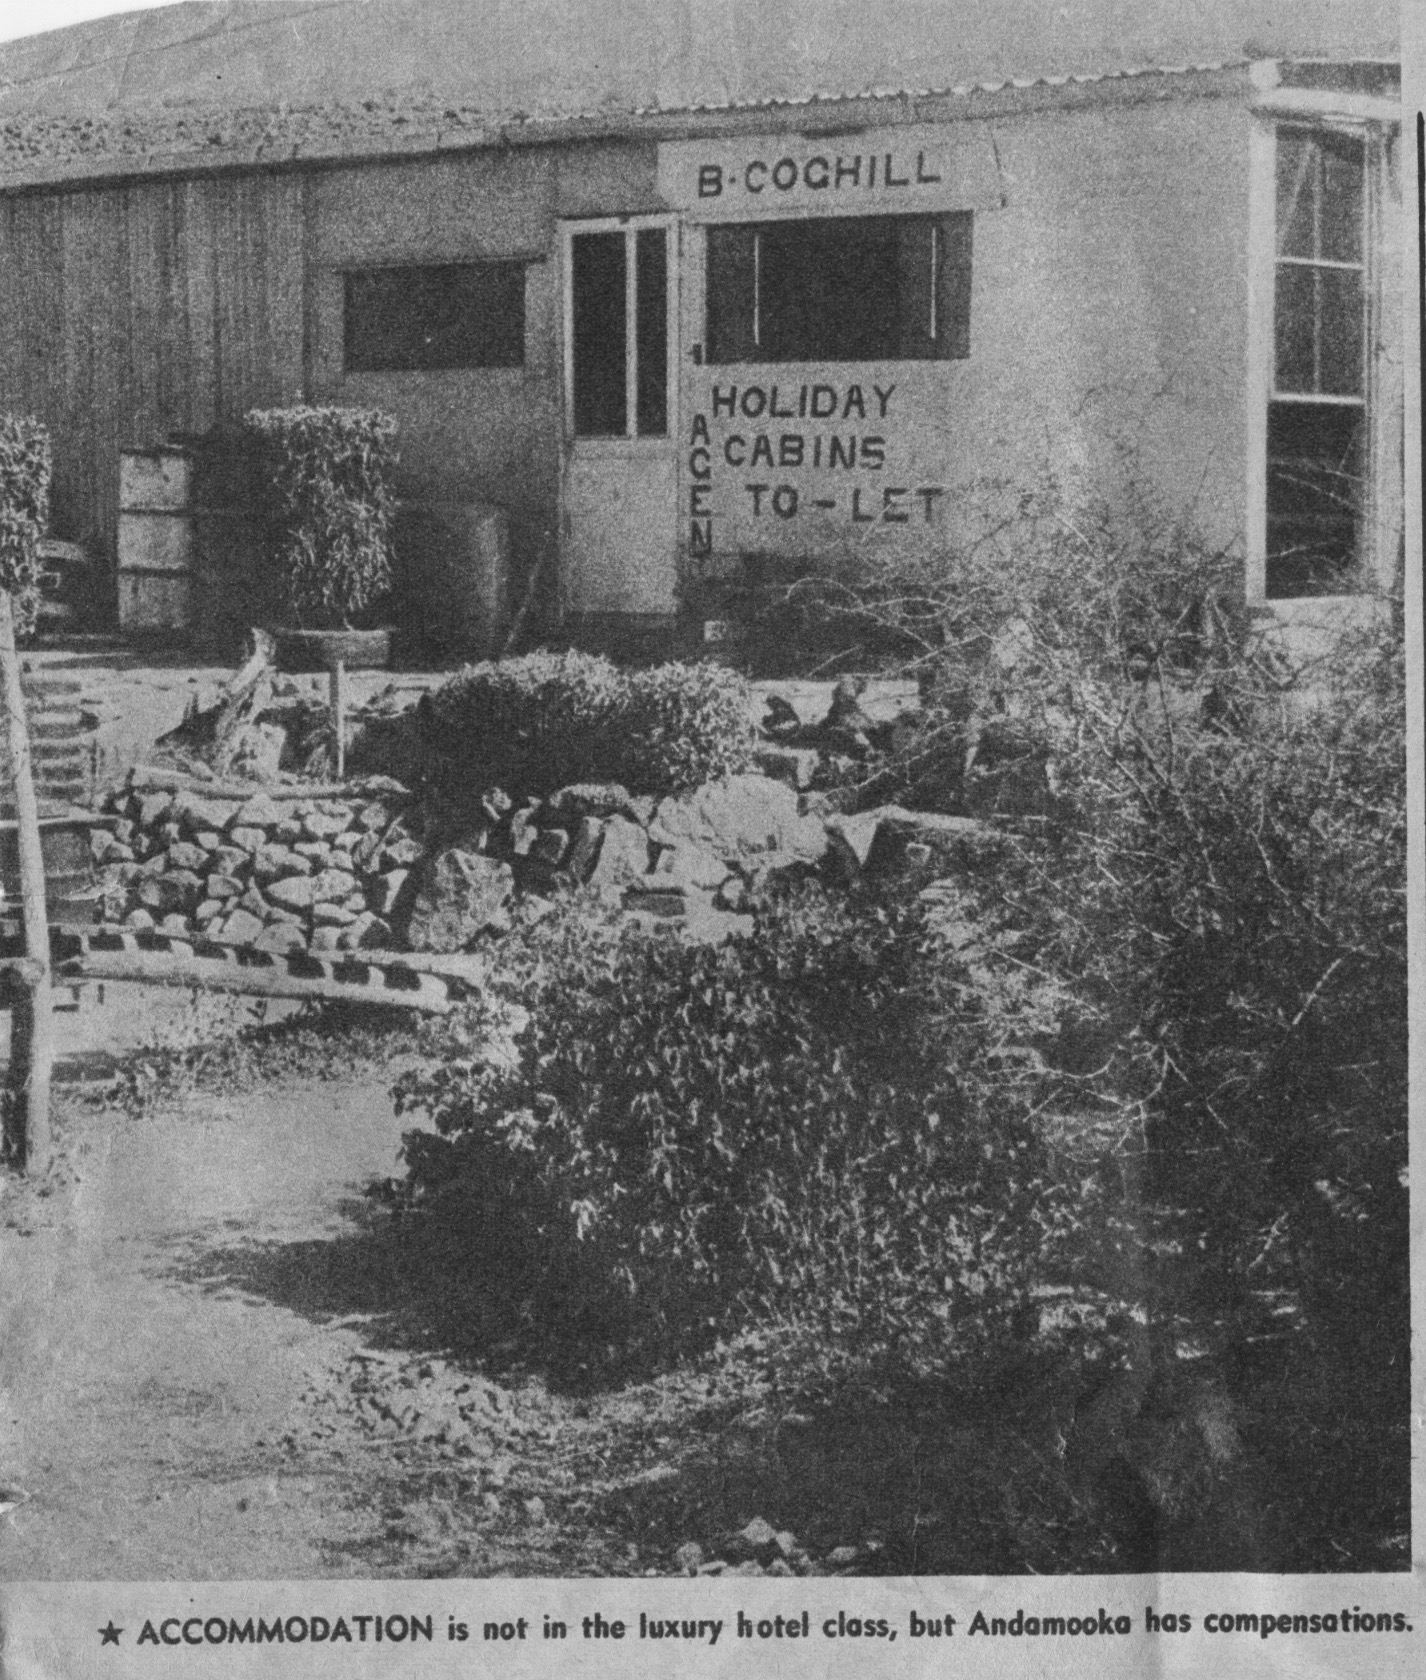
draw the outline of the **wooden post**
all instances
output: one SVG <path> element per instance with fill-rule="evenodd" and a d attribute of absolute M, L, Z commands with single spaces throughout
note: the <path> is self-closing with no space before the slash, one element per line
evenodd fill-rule
<path fill-rule="evenodd" d="M 49 1104 L 53 1046 L 53 1020 L 50 997 L 49 931 L 37 800 L 33 782 L 29 741 L 10 594 L 0 589 L 0 704 L 5 714 L 6 735 L 17 821 L 17 837 L 25 949 L 31 961 L 24 984 L 14 991 L 9 1084 L 11 1151 L 22 1168 L 43 1171 L 50 1159 L 51 1147 Z"/>
<path fill-rule="evenodd" d="M 330 706 L 334 743 L 334 773 L 337 781 L 341 782 L 345 776 L 345 723 L 346 701 L 345 667 L 341 658 L 333 662 L 330 673 Z"/>

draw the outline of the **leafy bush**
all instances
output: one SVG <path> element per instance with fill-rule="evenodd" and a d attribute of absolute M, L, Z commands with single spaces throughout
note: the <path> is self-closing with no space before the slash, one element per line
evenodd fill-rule
<path fill-rule="evenodd" d="M 620 781 L 635 791 L 663 793 L 743 769 L 749 763 L 753 739 L 750 698 L 744 680 L 724 667 L 673 663 L 644 670 L 624 671 L 600 656 L 538 652 L 523 657 L 468 666 L 431 695 L 423 713 L 425 732 L 441 777 L 461 784 L 473 778 L 530 793 L 546 793 L 572 781 Z"/>
<path fill-rule="evenodd" d="M 327 407 L 298 407 L 247 413 L 243 425 L 262 445 L 269 484 L 278 505 L 274 519 L 290 602 L 298 622 L 326 628 L 344 626 L 391 588 L 390 543 L 396 503 L 389 481 L 394 464 L 395 420 L 374 410 Z"/>
<path fill-rule="evenodd" d="M 49 431 L 37 419 L 0 415 L 0 587 L 11 596 L 16 635 L 25 635 L 33 629 L 38 610 L 43 569 L 37 548 L 48 522 L 52 458 Z"/>
<path fill-rule="evenodd" d="M 476 1252 L 491 1255 L 563 1333 L 643 1342 L 664 1352 L 769 1313 L 811 1319 L 842 1342 L 934 1362 L 952 1348 L 1036 1320 L 1028 1292 L 1070 1264 L 1083 1217 L 1067 1184 L 1053 1175 L 1044 1126 L 1033 1117 L 1057 1087 L 1034 1048 L 1054 1036 L 1055 1000 L 1008 966 L 993 984 L 971 972 L 931 904 L 843 903 L 814 887 L 760 903 L 756 934 L 713 949 L 631 937 L 593 938 L 567 923 L 535 936 L 544 942 L 520 989 L 530 1019 L 512 1060 L 458 1059 L 408 1077 L 398 1089 L 401 1110 L 426 1110 L 437 1129 L 406 1134 L 411 1187 L 461 1221 Z M 1095 1173 L 1079 1163 L 1075 1188 Z"/>

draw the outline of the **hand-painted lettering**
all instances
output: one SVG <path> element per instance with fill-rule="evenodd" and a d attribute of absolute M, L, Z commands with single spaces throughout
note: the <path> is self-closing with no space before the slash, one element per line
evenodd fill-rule
<path fill-rule="evenodd" d="M 710 449 L 700 445 L 689 452 L 689 473 L 694 479 L 703 480 L 711 479 L 712 474 Z"/>
<path fill-rule="evenodd" d="M 795 160 L 789 157 L 783 157 L 773 167 L 771 176 L 774 187 L 781 191 L 787 191 L 797 184 L 798 176 L 798 168 Z"/>
<path fill-rule="evenodd" d="M 744 417 L 755 420 L 764 413 L 767 405 L 767 393 L 762 387 L 750 386 L 743 389 L 741 400 L 741 411 Z"/>
<path fill-rule="evenodd" d="M 917 163 L 916 180 L 918 184 L 929 184 L 941 182 L 942 178 L 940 174 L 928 172 L 925 168 L 925 154 L 922 150 L 917 156 Z"/>
<path fill-rule="evenodd" d="M 755 437 L 750 464 L 754 466 L 761 464 L 771 467 L 775 464 L 770 440 L 766 433 L 760 432 Z"/>
<path fill-rule="evenodd" d="M 798 511 L 799 495 L 796 487 L 789 485 L 780 485 L 773 491 L 772 502 L 774 513 L 784 520 L 793 518 Z"/>
<path fill-rule="evenodd" d="M 844 445 L 840 436 L 834 434 L 829 438 L 828 459 L 827 464 L 830 470 L 840 465 L 849 469 L 855 466 L 857 445 L 855 433 L 848 437 Z"/>
<path fill-rule="evenodd" d="M 712 521 L 708 518 L 690 520 L 689 537 L 689 547 L 690 555 L 696 558 L 706 558 L 712 554 Z"/>
<path fill-rule="evenodd" d="M 853 489 L 852 496 L 851 517 L 853 522 L 860 523 L 874 522 L 877 516 L 873 513 L 865 513 L 861 511 L 860 500 L 861 493 L 860 489 Z"/>
<path fill-rule="evenodd" d="M 689 439 L 690 445 L 707 444 L 711 441 L 706 416 L 701 412 L 694 415 Z"/>
<path fill-rule="evenodd" d="M 753 513 L 756 518 L 762 514 L 761 498 L 772 487 L 764 482 L 760 484 L 745 484 L 745 490 L 753 497 Z"/>
<path fill-rule="evenodd" d="M 778 465 L 784 467 L 799 467 L 803 465 L 804 455 L 804 439 L 800 433 L 782 433 L 779 440 Z"/>
<path fill-rule="evenodd" d="M 766 164 L 759 160 L 754 160 L 748 164 L 744 174 L 744 178 L 746 190 L 751 193 L 759 193 L 764 190 L 765 180 L 761 178 L 756 186 L 752 183 L 754 171 L 758 171 L 761 177 L 765 178 L 768 172 Z"/>
<path fill-rule="evenodd" d="M 838 154 L 835 165 L 835 187 L 840 188 L 844 179 L 850 180 L 853 186 L 860 185 L 860 178 L 862 158 L 859 154 L 853 157 L 849 163 L 844 163 L 844 159 Z"/>
<path fill-rule="evenodd" d="M 698 174 L 698 197 L 703 198 L 716 197 L 722 194 L 722 168 L 716 164 L 705 164 L 700 167 Z"/>
<path fill-rule="evenodd" d="M 887 410 L 890 398 L 896 387 L 894 383 L 883 390 L 880 386 L 874 384 L 872 388 L 879 402 L 879 417 L 883 419 L 887 418 Z"/>
<path fill-rule="evenodd" d="M 893 154 L 889 152 L 885 154 L 884 185 L 888 187 L 901 187 L 910 185 L 910 177 L 893 177 Z"/>
<path fill-rule="evenodd" d="M 729 466 L 740 467 L 746 463 L 746 439 L 740 434 L 733 433 L 728 435 L 724 442 L 723 452 L 725 461 Z M 735 446 L 739 452 L 734 454 Z"/>
<path fill-rule="evenodd" d="M 711 514 L 711 509 L 707 504 L 707 499 L 712 493 L 712 485 L 704 483 L 693 485 L 690 489 L 690 505 L 689 510 L 691 516 L 705 516 Z"/>
<path fill-rule="evenodd" d="M 730 386 L 726 392 L 716 382 L 712 387 L 712 410 L 715 418 L 724 413 L 731 419 L 736 409 L 737 386 Z"/>
<path fill-rule="evenodd" d="M 909 493 L 908 488 L 899 488 L 887 487 L 883 493 L 883 508 L 882 519 L 884 523 L 904 524 L 909 522 L 910 514 L 899 507 L 900 500 Z"/>
<path fill-rule="evenodd" d="M 808 159 L 803 171 L 803 178 L 808 188 L 814 190 L 824 190 L 830 185 L 830 164 L 826 157 L 818 155 Z M 818 171 L 814 177 L 814 168 Z"/>
<path fill-rule="evenodd" d="M 866 413 L 864 397 L 860 385 L 854 384 L 848 386 L 845 397 L 842 419 L 850 419 L 855 409 L 858 418 L 865 419 Z"/>
<path fill-rule="evenodd" d="M 811 391 L 811 414 L 813 418 L 820 419 L 828 418 L 835 414 L 838 406 L 836 388 L 830 385 L 814 384 Z"/>
<path fill-rule="evenodd" d="M 885 465 L 885 440 L 883 436 L 875 434 L 868 434 L 861 439 L 860 450 L 861 465 L 865 468 L 879 470 Z"/>
<path fill-rule="evenodd" d="M 943 488 L 938 486 L 919 487 L 914 493 L 923 500 L 926 524 L 932 523 L 932 511 L 934 500 L 944 494 Z"/>
<path fill-rule="evenodd" d="M 771 417 L 782 418 L 792 418 L 797 416 L 792 408 L 780 408 L 778 404 L 778 385 L 773 385 L 771 389 L 770 403 L 768 412 Z"/>

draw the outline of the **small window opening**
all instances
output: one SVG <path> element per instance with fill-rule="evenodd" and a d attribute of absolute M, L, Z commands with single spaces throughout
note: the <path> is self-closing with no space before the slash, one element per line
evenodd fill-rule
<path fill-rule="evenodd" d="M 349 272 L 344 277 L 344 367 L 347 372 L 424 371 L 519 366 L 524 362 L 524 263 L 515 262 L 380 268 Z"/>

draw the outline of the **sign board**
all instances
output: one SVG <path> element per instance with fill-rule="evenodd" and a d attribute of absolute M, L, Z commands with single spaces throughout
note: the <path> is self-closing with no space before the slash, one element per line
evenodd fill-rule
<path fill-rule="evenodd" d="M 909 125 L 827 136 L 768 135 L 724 140 L 667 142 L 658 148 L 658 185 L 662 199 L 689 220 L 719 222 L 995 208 L 1002 202 L 999 170 L 988 128 L 980 123 Z"/>

